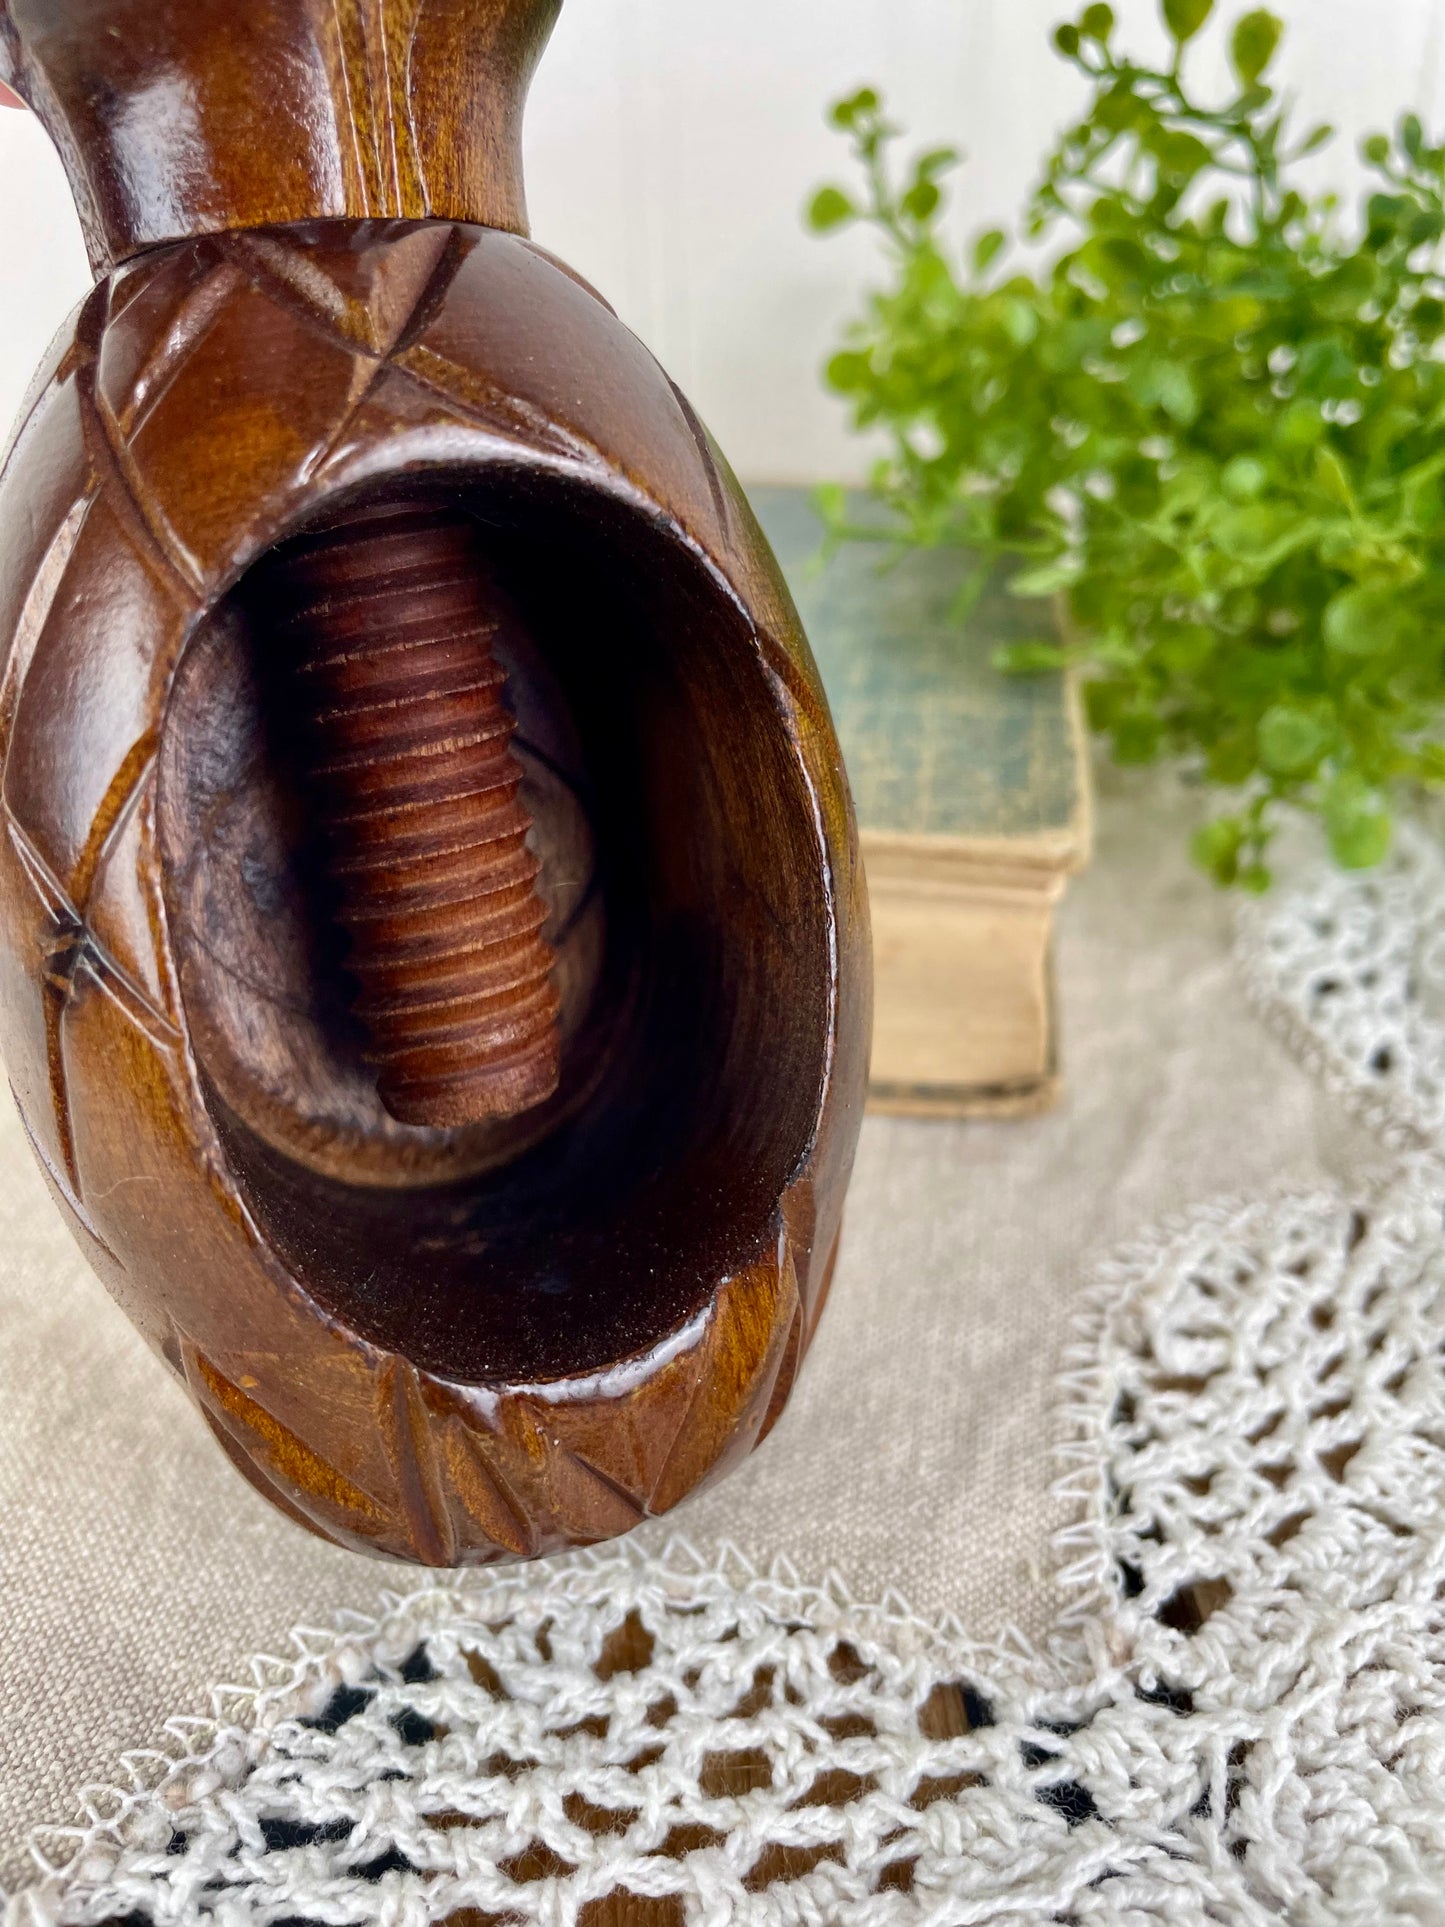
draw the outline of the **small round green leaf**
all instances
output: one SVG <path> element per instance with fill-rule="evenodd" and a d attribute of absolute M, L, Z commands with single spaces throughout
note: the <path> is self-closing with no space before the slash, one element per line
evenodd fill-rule
<path fill-rule="evenodd" d="M 1286 778 L 1301 776 L 1315 767 L 1328 745 L 1329 733 L 1315 714 L 1288 704 L 1280 703 L 1272 706 L 1262 715 L 1258 728 L 1258 743 L 1261 763 L 1272 774 Z"/>
<path fill-rule="evenodd" d="M 881 102 L 876 90 L 870 87 L 857 89 L 853 94 L 840 99 L 830 108 L 829 119 L 833 125 L 841 129 L 852 129 L 861 117 L 876 110 Z"/>
<path fill-rule="evenodd" d="M 806 212 L 807 225 L 816 232 L 827 232 L 857 219 L 859 211 L 848 195 L 835 186 L 828 185 L 819 189 L 811 200 Z"/>
<path fill-rule="evenodd" d="M 1065 23 L 1056 28 L 1053 37 L 1055 48 L 1067 58 L 1073 58 L 1078 54 L 1080 47 L 1080 33 L 1077 27 L 1069 23 Z"/>
<path fill-rule="evenodd" d="M 981 274 L 985 272 L 1005 246 L 1007 237 L 1003 231 L 995 229 L 980 235 L 974 244 L 973 259 L 975 270 Z"/>
<path fill-rule="evenodd" d="M 1282 505 L 1255 501 L 1239 505 L 1222 504 L 1214 509 L 1209 518 L 1209 530 L 1220 553 L 1229 558 L 1258 566 L 1259 558 L 1290 534 L 1295 522 L 1294 512 Z"/>
<path fill-rule="evenodd" d="M 826 365 L 825 376 L 827 383 L 836 393 L 850 393 L 866 386 L 871 377 L 871 368 L 868 356 L 861 352 L 845 350 L 832 356 Z"/>
<path fill-rule="evenodd" d="M 901 205 L 904 212 L 917 222 L 926 222 L 938 208 L 941 198 L 940 190 L 933 181 L 925 179 L 916 182 L 902 198 Z"/>
<path fill-rule="evenodd" d="M 1004 330 L 1009 340 L 1018 348 L 1026 348 L 1035 340 L 1039 332 L 1040 320 L 1036 307 L 1022 296 L 1010 296 L 1003 305 L 1002 318 Z"/>
<path fill-rule="evenodd" d="M 1237 880 L 1240 852 L 1243 841 L 1243 828 L 1237 818 L 1226 816 L 1211 821 L 1196 832 L 1192 840 L 1192 853 L 1195 861 L 1220 887 L 1229 887 Z"/>
<path fill-rule="evenodd" d="M 1262 494 L 1268 482 L 1268 471 L 1260 460 L 1253 456 L 1241 454 L 1231 458 L 1221 473 L 1221 486 L 1225 495 L 1235 502 L 1253 501 Z"/>
<path fill-rule="evenodd" d="M 1086 6 L 1079 22 L 1079 29 L 1082 34 L 1102 44 L 1109 40 L 1115 25 L 1115 17 L 1112 7 L 1106 4 L 1098 3 Z"/>
<path fill-rule="evenodd" d="M 1210 745 L 1205 760 L 1208 775 L 1213 782 L 1225 786 L 1242 785 L 1254 774 L 1257 762 L 1257 747 L 1253 731 L 1241 727 L 1221 737 Z"/>
<path fill-rule="evenodd" d="M 1143 408 L 1158 407 L 1171 419 L 1182 426 L 1190 426 L 1198 417 L 1200 405 L 1199 393 L 1190 370 L 1181 362 L 1169 360 L 1146 360 L 1134 362 L 1126 381 L 1130 392 Z"/>
<path fill-rule="evenodd" d="M 847 492 L 841 483 L 829 482 L 816 485 L 812 492 L 811 498 L 814 508 L 825 527 L 833 528 L 839 526 L 846 520 L 847 508 Z"/>
<path fill-rule="evenodd" d="M 1274 439 L 1279 446 L 1289 449 L 1306 448 L 1319 443 L 1326 432 L 1327 427 L 1318 404 L 1311 399 L 1299 398 L 1290 403 L 1277 420 L 1274 431 Z"/>
<path fill-rule="evenodd" d="M 1178 130 L 1165 135 L 1155 146 L 1156 159 L 1162 173 L 1168 178 L 1181 182 L 1190 181 L 1215 159 L 1208 145 L 1194 136 Z"/>
<path fill-rule="evenodd" d="M 1164 625 L 1158 630 L 1152 653 L 1170 674 L 1181 679 L 1195 675 L 1208 663 L 1219 645 L 1220 637 L 1214 628 L 1202 623 L 1183 623 L 1175 625 Z"/>
<path fill-rule="evenodd" d="M 1264 9 L 1258 9 L 1243 16 L 1236 24 L 1231 42 L 1231 61 L 1242 83 L 1248 87 L 1257 82 L 1272 60 L 1283 32 L 1283 23 L 1277 16 Z"/>
<path fill-rule="evenodd" d="M 941 146 L 926 151 L 919 155 L 914 165 L 915 179 L 931 179 L 957 165 L 962 157 L 959 149 L 952 146 Z"/>
<path fill-rule="evenodd" d="M 1141 100 L 1127 81 L 1118 81 L 1096 100 L 1092 118 L 1097 127 L 1111 133 L 1122 132 L 1132 127 L 1147 127 L 1153 124 L 1153 112 L 1147 102 Z"/>
<path fill-rule="evenodd" d="M 1356 586 L 1336 594 L 1326 607 L 1323 620 L 1323 635 L 1328 648 L 1338 655 L 1356 659 L 1363 659 L 1387 653 L 1400 638 L 1404 614 L 1398 596 L 1387 587 Z"/>
<path fill-rule="evenodd" d="M 1323 810 L 1326 831 L 1333 856 L 1343 869 L 1367 869 L 1380 862 L 1389 849 L 1392 825 L 1388 802 L 1357 771 L 1345 770 L 1336 776 L 1325 791 Z"/>
<path fill-rule="evenodd" d="M 1213 0 L 1162 0 L 1162 12 L 1165 26 L 1176 42 L 1183 44 L 1196 35 L 1206 23 L 1213 9 Z"/>

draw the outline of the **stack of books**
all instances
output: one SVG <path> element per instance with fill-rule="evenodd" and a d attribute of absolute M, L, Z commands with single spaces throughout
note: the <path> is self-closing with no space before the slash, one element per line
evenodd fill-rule
<path fill-rule="evenodd" d="M 1090 806 L 1086 751 L 1075 689 L 1064 675 L 1005 676 L 991 662 L 999 643 L 1040 634 L 1040 604 L 1011 597 L 996 578 L 964 619 L 957 605 L 970 560 L 956 550 L 896 551 L 886 542 L 848 542 L 822 563 L 823 531 L 805 490 L 758 487 L 750 498 L 789 581 L 829 695 L 855 797 L 872 910 L 876 997 L 870 1100 L 876 1109 L 923 1115 L 1019 1114 L 1042 1109 L 1057 1095 L 1059 1068 L 1051 960 L 1054 912 L 1067 881 L 1090 853 Z"/>

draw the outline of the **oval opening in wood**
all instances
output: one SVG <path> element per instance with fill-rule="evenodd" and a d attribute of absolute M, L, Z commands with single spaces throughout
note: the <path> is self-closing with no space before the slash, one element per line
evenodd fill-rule
<path fill-rule="evenodd" d="M 292 726 L 295 670 L 267 599 L 264 558 L 201 627 L 182 660 L 164 722 L 159 813 L 169 931 L 205 1098 L 242 1196 L 279 1262 L 323 1310 L 365 1338 L 453 1381 L 523 1383 L 602 1369 L 649 1349 L 700 1313 L 721 1281 L 776 1239 L 777 1202 L 811 1145 L 827 1070 L 832 913 L 821 833 L 785 697 L 737 600 L 673 525 L 604 489 L 553 474 L 491 469 L 416 478 L 402 494 L 464 515 L 515 619 L 498 639 L 557 989 L 560 1072 L 555 1093 L 508 1116 L 442 1128 L 401 1123 L 380 1100 L 327 863 L 316 847 L 314 798 Z"/>

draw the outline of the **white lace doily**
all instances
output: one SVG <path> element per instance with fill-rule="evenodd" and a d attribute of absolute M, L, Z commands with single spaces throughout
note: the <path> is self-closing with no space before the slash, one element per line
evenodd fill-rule
<path fill-rule="evenodd" d="M 1393 849 L 1379 869 L 1350 873 L 1317 858 L 1265 897 L 1243 904 L 1238 919 L 1237 953 L 1251 994 L 1261 1010 L 1314 1069 L 1394 1143 L 1438 1144 L 1445 1138 L 1445 851 L 1425 827 L 1407 820 L 1399 826 Z"/>
<path fill-rule="evenodd" d="M 1072 1538 L 1079 1601 L 1070 1638 L 1048 1657 L 971 1645 L 956 1625 L 924 1626 L 898 1602 L 860 1608 L 839 1590 L 615 1552 L 392 1601 L 380 1621 L 298 1636 L 298 1658 L 259 1666 L 256 1689 L 221 1697 L 215 1724 L 172 1728 L 171 1753 L 137 1756 L 130 1793 L 94 1797 L 86 1826 L 42 1837 L 53 1871 L 26 1902 L 32 1918 L 78 1923 L 484 1922 L 680 1927 L 685 1923 L 1205 1922 L 1418 1923 L 1445 1920 L 1445 1239 L 1445 1175 L 1421 1163 L 1370 1210 L 1322 1196 L 1198 1212 L 1117 1264 L 1071 1381 L 1073 1484 L 1089 1508 Z"/>

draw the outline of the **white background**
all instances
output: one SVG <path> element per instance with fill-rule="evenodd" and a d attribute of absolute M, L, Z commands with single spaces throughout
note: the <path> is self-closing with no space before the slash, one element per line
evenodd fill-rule
<path fill-rule="evenodd" d="M 918 142 L 961 144 L 971 156 L 955 190 L 960 231 L 1007 221 L 1020 204 L 1048 138 L 1082 103 L 1080 88 L 1046 46 L 1049 25 L 1075 8 L 1054 0 L 672 0 L 568 0 L 534 88 L 527 126 L 527 167 L 534 234 L 597 283 L 688 392 L 745 478 L 786 481 L 856 473 L 862 456 L 816 372 L 877 256 L 863 235 L 816 240 L 803 233 L 799 213 L 813 185 L 844 170 L 842 143 L 822 125 L 826 102 L 865 80 L 876 82 Z M 1301 122 L 1332 118 L 1343 134 L 1314 172 L 1353 183 L 1351 152 L 1361 131 L 1391 122 L 1408 105 L 1437 126 L 1445 115 L 1445 0 L 1272 0 L 1291 25 L 1278 70 L 1299 100 Z M 83 252 L 58 162 L 31 116 L 0 112 L 0 436 L 51 336 L 89 283 Z M 1158 46 L 1154 0 L 1114 0 L 1133 44 Z"/>

